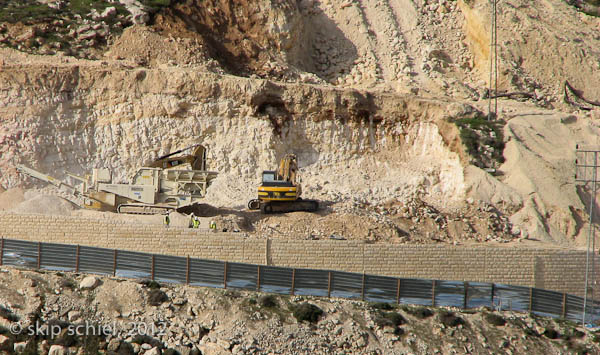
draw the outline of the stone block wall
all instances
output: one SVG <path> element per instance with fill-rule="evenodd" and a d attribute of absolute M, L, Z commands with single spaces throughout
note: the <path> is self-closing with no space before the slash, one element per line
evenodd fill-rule
<path fill-rule="evenodd" d="M 99 247 L 227 261 L 298 268 L 327 269 L 408 278 L 490 282 L 541 288 L 579 295 L 583 295 L 586 256 L 584 251 L 565 249 L 548 249 L 430 245 L 369 244 L 357 241 L 319 240 L 305 240 L 248 238 L 242 233 L 214 233 L 206 229 L 194 229 L 156 225 L 128 223 L 96 218 L 18 214 L 2 212 L 0 216 L 0 237 L 56 243 L 75 244 Z M 600 269 L 600 259 L 596 259 L 596 267 Z"/>

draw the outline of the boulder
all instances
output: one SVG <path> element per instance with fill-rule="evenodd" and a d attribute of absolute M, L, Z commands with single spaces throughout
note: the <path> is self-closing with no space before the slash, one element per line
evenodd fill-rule
<path fill-rule="evenodd" d="M 52 345 L 49 350 L 48 355 L 65 355 L 69 354 L 69 352 L 67 348 L 63 346 L 59 345 Z"/>
<path fill-rule="evenodd" d="M 27 342 L 20 342 L 14 344 L 14 352 L 18 354 L 22 353 L 25 351 L 27 344 Z"/>
<path fill-rule="evenodd" d="M 120 344 L 120 340 L 116 338 L 112 338 L 114 339 L 111 339 L 107 346 L 107 350 L 109 351 L 116 352 L 119 348 Z"/>
<path fill-rule="evenodd" d="M 117 13 L 117 11 L 115 7 L 111 6 L 112 7 L 108 7 L 100 14 L 100 18 L 105 19 L 114 17 Z"/>
<path fill-rule="evenodd" d="M 231 354 L 230 350 L 226 350 L 221 346 L 215 343 L 212 343 L 208 342 L 210 343 L 205 343 L 199 346 L 199 349 L 203 355 L 224 355 Z"/>
<path fill-rule="evenodd" d="M 99 285 L 100 281 L 97 277 L 91 276 L 86 276 L 80 283 L 80 289 L 93 289 Z"/>
<path fill-rule="evenodd" d="M 0 335 L 0 350 L 11 351 L 15 348 L 13 348 L 13 343 L 12 339 L 6 336 L 2 335 Z"/>
<path fill-rule="evenodd" d="M 148 350 L 143 354 L 145 355 L 161 355 L 161 352 L 159 348 L 155 347 L 151 348 L 153 349 Z"/>
<path fill-rule="evenodd" d="M 70 322 L 76 321 L 77 320 L 81 317 L 81 313 L 78 311 L 73 310 L 68 312 L 68 318 Z"/>

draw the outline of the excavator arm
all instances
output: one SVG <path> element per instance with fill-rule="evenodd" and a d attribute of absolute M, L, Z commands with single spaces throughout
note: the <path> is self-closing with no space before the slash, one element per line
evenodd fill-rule
<path fill-rule="evenodd" d="M 289 182 L 294 185 L 296 184 L 296 178 L 298 166 L 297 165 L 297 158 L 295 154 L 288 154 L 281 159 L 279 168 L 278 173 L 279 177 L 281 180 Z"/>

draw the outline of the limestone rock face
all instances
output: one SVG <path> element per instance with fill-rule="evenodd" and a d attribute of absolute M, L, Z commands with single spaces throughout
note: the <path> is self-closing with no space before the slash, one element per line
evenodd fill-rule
<path fill-rule="evenodd" d="M 59 178 L 64 177 L 66 171 L 82 175 L 97 167 L 109 167 L 115 182 L 127 181 L 142 164 L 159 156 L 198 143 L 208 146 L 208 168 L 221 174 L 216 184 L 221 186 L 221 205 L 244 205 L 246 199 L 240 200 L 240 194 L 250 199 L 262 170 L 273 169 L 283 155 L 290 152 L 297 154 L 308 186 L 317 184 L 327 175 L 327 180 L 336 175 L 340 184 L 330 185 L 333 193 L 369 195 L 371 199 L 401 197 L 409 194 L 407 186 L 440 186 L 420 192 L 440 200 L 459 200 L 463 194 L 460 156 L 446 145 L 437 124 L 439 120 L 470 111 L 467 105 L 448 106 L 442 102 L 389 95 L 375 96 L 367 92 L 294 84 L 276 84 L 266 80 L 237 78 L 182 69 L 126 69 L 97 67 L 88 63 L 82 66 L 70 65 L 48 69 L 41 67 L 34 69 L 15 68 L 1 73 L 12 78 L 3 82 L 10 94 L 1 97 L 4 130 L 0 135 L 2 183 L 11 187 L 23 180 L 14 170 L 14 163 L 22 163 Z M 30 85 L 39 75 L 46 78 L 42 86 Z M 406 170 L 407 161 L 421 162 Z"/>

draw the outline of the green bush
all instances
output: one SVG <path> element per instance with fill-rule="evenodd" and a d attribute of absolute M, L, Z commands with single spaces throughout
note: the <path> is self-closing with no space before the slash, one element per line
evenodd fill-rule
<path fill-rule="evenodd" d="M 153 280 L 145 279 L 144 280 L 140 280 L 139 283 L 146 287 L 150 289 L 160 289 L 161 287 L 161 285 L 157 282 Z"/>
<path fill-rule="evenodd" d="M 3 318 L 11 322 L 17 322 L 19 321 L 19 317 L 11 311 L 1 306 L 0 307 L 0 318 Z"/>
<path fill-rule="evenodd" d="M 550 339 L 557 339 L 559 336 L 559 334 L 555 329 L 551 328 L 546 328 L 543 333 L 544 336 Z"/>
<path fill-rule="evenodd" d="M 380 327 L 390 326 L 391 327 L 397 327 L 406 323 L 405 319 L 397 312 L 381 312 L 374 318 L 374 322 Z"/>
<path fill-rule="evenodd" d="M 402 306 L 402 310 L 411 315 L 415 316 L 416 318 L 423 319 L 433 316 L 433 313 L 429 308 L 423 307 Z"/>
<path fill-rule="evenodd" d="M 497 326 L 503 326 L 506 324 L 506 320 L 501 316 L 493 313 L 487 313 L 484 318 L 489 324 Z"/>
<path fill-rule="evenodd" d="M 169 300 L 169 299 L 165 292 L 159 289 L 150 289 L 148 293 L 148 301 L 150 305 L 154 306 L 158 306 L 163 303 Z"/>
<path fill-rule="evenodd" d="M 393 310 L 394 308 L 392 304 L 384 302 L 377 302 L 372 304 L 371 303 L 371 307 L 374 309 L 381 310 Z"/>
<path fill-rule="evenodd" d="M 541 335 L 538 333 L 534 329 L 527 327 L 525 327 L 524 330 L 525 335 L 538 337 Z"/>
<path fill-rule="evenodd" d="M 261 307 L 268 308 L 274 308 L 278 306 L 278 303 L 276 297 L 272 295 L 264 295 L 259 298 L 258 303 L 259 303 Z"/>
<path fill-rule="evenodd" d="M 229 298 L 232 299 L 238 299 L 242 297 L 242 295 L 239 291 L 235 290 L 229 290 L 229 289 L 224 291 L 224 295 Z"/>
<path fill-rule="evenodd" d="M 67 288 L 73 290 L 77 288 L 77 286 L 73 279 L 68 278 L 64 278 L 59 281 L 59 286 L 62 288 Z"/>
<path fill-rule="evenodd" d="M 464 320 L 461 318 L 457 316 L 452 312 L 445 310 L 441 310 L 439 314 L 439 318 L 442 323 L 443 324 L 448 327 L 455 327 L 461 324 L 464 324 Z"/>
<path fill-rule="evenodd" d="M 311 304 L 307 302 L 301 304 L 294 307 L 293 311 L 293 315 L 298 322 L 306 321 L 312 323 L 318 322 L 323 312 L 320 308 L 315 305 Z"/>
<path fill-rule="evenodd" d="M 585 335 L 586 334 L 577 329 L 573 328 L 570 328 L 566 330 L 565 331 L 561 336 L 562 339 L 567 340 L 576 339 L 580 339 L 584 337 Z"/>
<path fill-rule="evenodd" d="M 503 151 L 505 146 L 503 134 L 503 129 L 502 122 L 496 121 L 488 121 L 486 117 L 476 117 L 474 118 L 465 118 L 456 120 L 455 123 L 459 129 L 461 140 L 466 148 L 467 152 L 474 160 L 473 164 L 481 168 L 490 167 L 485 165 L 504 163 Z M 482 152 L 485 145 L 494 148 L 492 155 L 489 159 Z M 492 161 L 487 161 L 491 158 Z"/>

